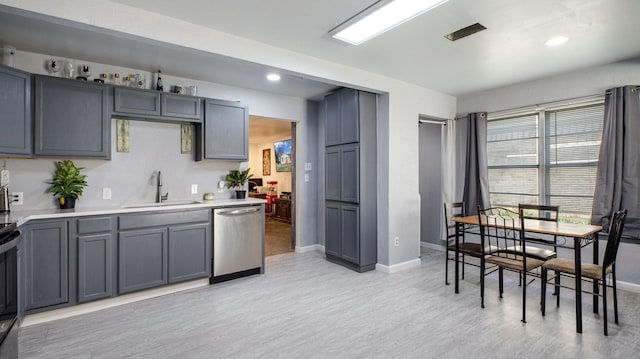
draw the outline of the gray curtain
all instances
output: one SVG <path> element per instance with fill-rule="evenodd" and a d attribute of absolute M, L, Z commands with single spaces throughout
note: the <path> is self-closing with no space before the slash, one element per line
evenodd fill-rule
<path fill-rule="evenodd" d="M 640 99 L 637 90 L 638 86 L 625 86 L 608 90 L 605 97 L 603 131 L 597 173 L 592 212 L 592 224 L 601 225 L 608 230 L 611 215 L 616 211 L 622 209 L 628 209 L 628 216 L 626 220 L 623 235 L 637 238 L 640 233 L 640 122 Z"/>
<path fill-rule="evenodd" d="M 467 118 L 468 122 L 466 158 L 465 177 L 465 182 L 463 196 L 466 215 L 470 215 L 477 214 L 477 206 L 485 208 L 490 206 L 489 197 L 488 167 L 487 156 L 487 112 L 481 112 L 479 113 L 470 113 Z"/>

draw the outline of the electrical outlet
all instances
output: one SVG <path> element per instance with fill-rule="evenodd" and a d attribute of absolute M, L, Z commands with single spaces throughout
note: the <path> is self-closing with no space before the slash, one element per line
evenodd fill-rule
<path fill-rule="evenodd" d="M 24 201 L 23 192 L 12 192 L 11 195 L 13 198 L 13 204 L 16 205 L 23 205 L 24 203 Z"/>
<path fill-rule="evenodd" d="M 102 191 L 102 199 L 105 200 L 110 200 L 112 199 L 112 195 L 111 188 L 103 188 Z"/>
<path fill-rule="evenodd" d="M 399 246 L 399 237 L 395 237 L 394 240 L 394 246 L 397 247 Z"/>
<path fill-rule="evenodd" d="M 304 177 L 305 182 L 309 182 L 310 181 L 310 177 L 309 174 L 305 174 Z"/>
<path fill-rule="evenodd" d="M 191 184 L 191 194 L 197 194 L 198 192 L 198 185 L 196 184 Z"/>
<path fill-rule="evenodd" d="M 312 170 L 311 163 L 305 163 L 305 171 L 310 171 Z"/>

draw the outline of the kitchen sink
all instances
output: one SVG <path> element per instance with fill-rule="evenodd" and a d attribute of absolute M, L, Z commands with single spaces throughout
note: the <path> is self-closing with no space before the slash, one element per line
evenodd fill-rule
<path fill-rule="evenodd" d="M 150 202 L 138 203 L 122 205 L 122 208 L 134 208 L 155 207 L 160 207 L 175 206 L 182 205 L 199 204 L 202 202 L 190 200 L 184 200 L 182 201 L 165 201 L 161 203 Z"/>

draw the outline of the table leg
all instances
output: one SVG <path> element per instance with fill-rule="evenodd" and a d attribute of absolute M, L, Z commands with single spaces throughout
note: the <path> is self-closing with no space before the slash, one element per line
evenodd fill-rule
<path fill-rule="evenodd" d="M 576 295 L 575 293 L 576 309 L 576 330 L 578 333 L 582 333 L 582 300 L 581 277 L 581 247 L 580 238 L 574 237 L 574 243 L 575 265 L 576 265 L 575 272 L 575 287 Z"/>
<path fill-rule="evenodd" d="M 460 228 L 460 224 L 456 223 L 455 226 L 455 294 L 459 293 L 459 264 L 458 266 L 459 260 L 459 244 Z"/>
<path fill-rule="evenodd" d="M 598 314 L 599 310 L 599 299 L 598 301 L 599 287 L 598 280 L 593 279 L 593 312 Z M 599 240 L 598 233 L 594 233 L 593 254 L 593 263 L 597 265 L 599 258 Z"/>

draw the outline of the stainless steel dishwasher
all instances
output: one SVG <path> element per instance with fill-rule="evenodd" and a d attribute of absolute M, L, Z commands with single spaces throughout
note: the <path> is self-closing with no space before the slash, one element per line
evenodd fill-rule
<path fill-rule="evenodd" d="M 213 261 L 212 265 L 213 271 L 209 283 L 215 283 L 248 275 L 261 273 L 264 265 L 264 213 L 261 205 L 254 206 L 219 208 L 213 210 Z"/>

